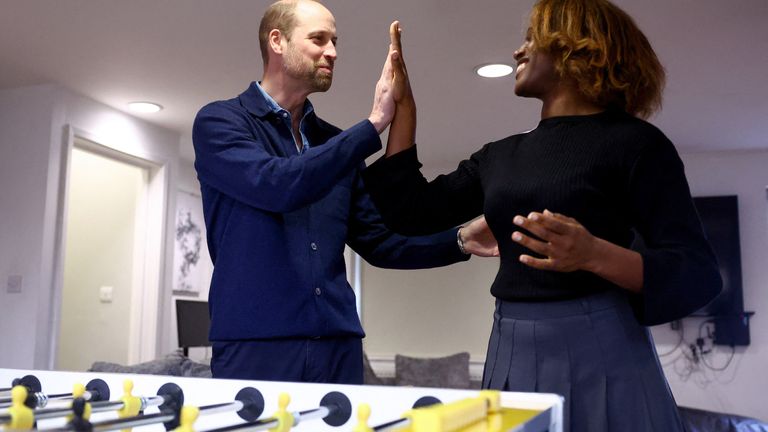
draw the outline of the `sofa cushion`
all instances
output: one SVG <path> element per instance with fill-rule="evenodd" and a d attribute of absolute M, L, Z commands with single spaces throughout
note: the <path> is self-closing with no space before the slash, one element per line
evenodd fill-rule
<path fill-rule="evenodd" d="M 182 362 L 180 366 L 181 371 L 180 375 L 186 377 L 190 377 L 211 378 L 212 374 L 211 369 L 209 364 L 199 363 L 192 360 L 186 357 Z"/>
<path fill-rule="evenodd" d="M 469 368 L 469 353 L 462 352 L 450 356 L 438 358 L 418 358 L 401 355 L 395 355 L 395 384 L 407 386 L 452 388 L 461 389 L 466 389 L 470 387 Z"/>

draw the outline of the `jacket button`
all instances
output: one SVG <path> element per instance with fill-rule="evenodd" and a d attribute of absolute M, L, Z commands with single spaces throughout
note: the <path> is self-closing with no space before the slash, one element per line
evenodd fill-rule
<path fill-rule="evenodd" d="M 316 251 L 318 248 L 317 244 L 314 242 L 313 241 L 310 245 L 310 246 L 313 251 Z"/>
<path fill-rule="evenodd" d="M 318 287 L 316 287 L 315 290 L 315 294 L 318 296 L 320 296 L 322 292 L 320 288 Z"/>

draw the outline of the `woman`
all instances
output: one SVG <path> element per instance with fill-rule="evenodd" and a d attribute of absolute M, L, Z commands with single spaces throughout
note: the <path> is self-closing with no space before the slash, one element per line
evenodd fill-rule
<path fill-rule="evenodd" d="M 483 388 L 558 393 L 565 397 L 565 431 L 682 431 L 674 401 L 660 367 L 648 329 L 643 327 L 684 317 L 709 302 L 720 290 L 721 282 L 714 256 L 705 238 L 691 198 L 681 162 L 672 144 L 658 129 L 643 120 L 659 108 L 665 72 L 645 37 L 628 15 L 606 0 L 540 0 L 533 8 L 528 36 L 514 55 L 517 64 L 515 94 L 542 100 L 541 121 L 534 130 L 487 144 L 458 166 L 457 170 L 428 183 L 421 174 L 412 139 L 416 112 L 407 87 L 391 133 L 386 156 L 365 171 L 366 184 L 388 223 L 397 230 L 411 234 L 435 232 L 484 214 L 498 245 L 501 265 L 491 290 L 497 301 L 483 378 Z M 458 238 L 478 238 L 478 223 L 460 230 Z M 489 235 L 488 241 L 464 246 L 488 250 L 494 241 Z M 637 252 L 630 248 L 636 235 L 645 246 Z"/>

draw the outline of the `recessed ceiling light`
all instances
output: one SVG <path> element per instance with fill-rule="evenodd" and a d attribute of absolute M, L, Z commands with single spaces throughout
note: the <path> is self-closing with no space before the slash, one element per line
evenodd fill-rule
<path fill-rule="evenodd" d="M 129 109 L 135 112 L 144 113 L 154 113 L 159 111 L 164 108 L 160 105 L 155 103 L 149 102 L 132 102 L 128 104 Z"/>
<path fill-rule="evenodd" d="M 483 77 L 493 78 L 506 76 L 512 73 L 515 69 L 511 66 L 506 64 L 487 64 L 478 66 L 475 70 L 477 74 Z"/>

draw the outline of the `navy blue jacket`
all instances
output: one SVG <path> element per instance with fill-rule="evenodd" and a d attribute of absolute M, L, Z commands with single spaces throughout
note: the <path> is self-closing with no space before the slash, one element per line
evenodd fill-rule
<path fill-rule="evenodd" d="M 347 281 L 343 253 L 345 243 L 374 266 L 405 269 L 437 267 L 468 259 L 456 246 L 456 228 L 430 236 L 404 237 L 387 229 L 364 187 L 360 175 L 366 157 L 381 149 L 381 143 L 373 124 L 365 120 L 344 131 L 321 120 L 311 110 L 304 118 L 304 130 L 311 147 L 299 155 L 289 127 L 271 108 L 255 84 L 238 97 L 209 104 L 201 109 L 194 122 L 193 141 L 196 155 L 195 166 L 200 181 L 209 249 L 214 268 L 209 297 L 211 317 L 210 339 L 214 341 L 306 337 L 365 336 L 356 312 L 354 293 Z"/>

